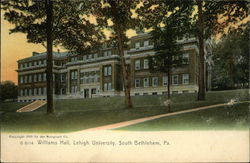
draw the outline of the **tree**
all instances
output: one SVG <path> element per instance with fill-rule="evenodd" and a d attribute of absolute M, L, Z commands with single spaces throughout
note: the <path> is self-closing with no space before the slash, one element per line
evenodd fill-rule
<path fill-rule="evenodd" d="M 133 1 L 129 0 L 105 0 L 101 1 L 96 1 L 92 5 L 93 15 L 97 17 L 99 23 L 104 22 L 105 22 L 106 26 L 105 27 L 112 31 L 112 38 L 110 38 L 115 40 L 118 47 L 118 52 L 120 57 L 120 61 L 122 72 L 122 79 L 124 87 L 125 99 L 125 104 L 127 108 L 131 108 L 133 107 L 131 98 L 130 93 L 131 82 L 129 68 L 126 64 L 125 58 L 124 56 L 124 52 L 128 39 L 126 35 L 126 31 L 131 28 L 135 28 L 136 24 L 135 19 L 133 19 L 131 10 L 135 9 L 138 2 L 137 0 Z M 108 20 L 111 20 L 112 24 L 113 25 L 108 25 Z"/>
<path fill-rule="evenodd" d="M 234 31 L 229 33 L 228 35 L 223 37 L 220 42 L 217 43 L 212 50 L 212 55 L 214 64 L 213 69 L 213 88 L 216 89 L 227 89 L 234 88 L 235 84 L 240 85 L 242 85 L 249 82 L 249 27 L 241 31 Z"/>
<path fill-rule="evenodd" d="M 96 25 L 90 23 L 84 16 L 89 11 L 89 2 L 81 2 L 79 1 L 75 2 L 67 0 L 65 1 L 57 1 L 47 0 L 43 1 L 29 0 L 11 0 L 7 1 L 2 1 L 1 4 L 2 9 L 5 10 L 4 18 L 11 23 L 15 25 L 14 29 L 10 29 L 10 34 L 20 32 L 25 33 L 27 37 L 27 42 L 33 43 L 40 44 L 47 48 L 47 66 L 46 70 L 47 78 L 47 113 L 54 113 L 53 98 L 53 78 L 52 80 L 53 67 L 52 63 L 53 59 L 52 50 L 53 52 L 53 46 L 59 45 L 63 46 L 73 52 L 82 52 L 90 48 L 93 42 L 97 42 L 100 37 L 101 33 L 96 31 Z M 77 27 L 80 29 L 76 32 L 70 29 Z M 77 42 L 79 46 L 75 45 L 77 39 Z"/>
<path fill-rule="evenodd" d="M 199 41 L 199 75 L 199 79 L 198 100 L 205 100 L 205 76 L 204 78 L 205 70 L 205 54 L 204 49 L 205 45 L 204 40 L 205 40 L 220 33 L 221 34 L 225 33 L 225 31 L 229 31 L 233 29 L 231 24 L 236 24 L 244 19 L 248 16 L 248 1 L 205 1 L 201 0 L 189 1 L 183 1 L 179 0 L 173 1 L 167 1 L 164 5 L 163 1 L 155 0 L 151 0 L 147 1 L 144 1 L 140 16 L 144 17 L 144 19 L 148 19 L 146 26 L 150 27 L 154 24 L 161 23 L 163 19 L 171 14 L 168 9 L 170 4 L 172 9 L 177 8 L 178 10 L 181 6 L 181 3 L 186 3 L 186 8 L 193 12 L 185 12 L 192 18 L 189 23 L 185 21 L 181 20 L 183 24 L 180 24 L 179 28 L 185 27 L 188 33 L 192 33 L 196 35 Z M 242 25 L 237 27 L 242 29 Z M 175 12 L 181 11 L 180 9 Z"/>
<path fill-rule="evenodd" d="M 168 77 L 168 98 L 170 101 L 170 85 L 171 81 L 172 69 L 177 67 L 181 65 L 183 60 L 182 61 L 181 52 L 181 46 L 177 41 L 178 38 L 182 37 L 186 34 L 185 32 L 185 28 L 179 28 L 183 22 L 188 22 L 189 18 L 186 13 L 188 11 L 186 6 L 185 3 L 181 4 L 181 5 L 174 3 L 170 4 L 163 2 L 163 4 L 165 4 L 166 9 L 171 13 L 170 15 L 161 19 L 161 23 L 163 23 L 164 27 L 157 26 L 153 26 L 153 29 L 151 33 L 152 34 L 152 38 L 154 42 L 154 48 L 156 52 L 155 56 L 150 57 L 150 68 L 151 70 L 166 73 Z M 177 8 L 177 4 L 178 6 L 178 12 L 176 11 L 177 9 L 173 6 L 176 6 Z M 170 104 L 168 104 L 168 109 L 170 112 Z"/>
<path fill-rule="evenodd" d="M 205 59 L 204 42 L 204 28 L 202 4 L 203 2 L 199 0 L 197 0 L 198 12 L 198 31 L 197 29 L 198 33 L 199 47 L 199 67 L 198 84 L 198 95 L 197 99 L 200 100 L 205 100 Z"/>
<path fill-rule="evenodd" d="M 231 25 L 243 20 L 244 19 L 248 16 L 248 6 L 247 8 L 248 2 L 246 1 L 210 1 L 196 0 L 196 1 L 198 8 L 198 17 L 197 21 L 198 27 L 198 31 L 197 35 L 199 40 L 199 53 L 200 61 L 199 66 L 200 64 L 199 73 L 199 84 L 198 95 L 197 99 L 200 100 L 205 100 L 205 70 L 204 65 L 205 67 L 205 61 L 204 40 L 210 37 L 219 33 L 224 34 L 226 29 L 229 31 L 233 30 L 232 26 Z"/>
<path fill-rule="evenodd" d="M 16 84 L 11 81 L 3 81 L 5 82 L 1 82 L 0 85 L 0 100 L 4 100 L 2 101 L 9 99 L 13 99 L 11 100 L 17 99 L 18 94 L 18 90 Z"/>
<path fill-rule="evenodd" d="M 181 65 L 182 61 L 181 52 L 181 45 L 177 42 L 177 38 L 180 38 L 185 36 L 188 37 L 188 35 L 186 35 L 187 31 L 190 31 L 191 24 L 191 20 L 190 16 L 192 12 L 192 5 L 190 5 L 190 2 L 176 1 L 159 1 L 152 0 L 148 1 L 144 1 L 143 5 L 138 11 L 139 16 L 141 21 L 144 28 L 151 28 L 152 30 L 151 34 L 154 44 L 154 50 L 157 51 L 155 55 L 150 57 L 150 70 L 155 71 L 166 73 L 168 77 L 168 99 L 170 99 L 170 88 L 172 69 L 177 67 Z M 170 112 L 170 102 L 168 105 L 168 109 Z"/>
<path fill-rule="evenodd" d="M 46 71 L 47 85 L 47 113 L 54 113 L 53 100 L 53 32 L 52 34 L 53 26 L 53 2 L 50 0 L 46 0 L 45 4 L 46 12 L 46 32 L 47 50 L 47 67 Z"/>
<path fill-rule="evenodd" d="M 171 26 L 169 25 L 164 28 L 157 28 L 152 31 L 152 36 L 154 44 L 154 48 L 156 52 L 157 53 L 153 56 L 149 57 L 149 60 L 150 70 L 153 71 L 166 73 L 168 78 L 168 84 L 167 88 L 168 98 L 170 101 L 170 86 L 172 73 L 171 73 L 174 66 L 179 65 L 179 60 L 174 60 L 174 58 L 179 58 L 181 53 L 180 52 L 180 47 L 177 43 L 177 36 L 173 27 L 169 27 Z M 168 111 L 170 111 L 170 102 L 168 105 Z"/>

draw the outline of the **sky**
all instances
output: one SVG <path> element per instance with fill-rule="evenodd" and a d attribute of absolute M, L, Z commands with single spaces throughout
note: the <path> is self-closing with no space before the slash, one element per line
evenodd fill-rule
<path fill-rule="evenodd" d="M 17 67 L 17 60 L 27 57 L 31 56 L 33 51 L 39 52 L 43 52 L 46 50 L 42 45 L 36 44 L 27 43 L 26 40 L 26 35 L 21 33 L 9 34 L 9 29 L 13 28 L 13 26 L 3 19 L 3 16 L 1 12 L 1 81 L 10 80 L 16 83 L 17 83 L 17 71 L 16 73 Z"/>

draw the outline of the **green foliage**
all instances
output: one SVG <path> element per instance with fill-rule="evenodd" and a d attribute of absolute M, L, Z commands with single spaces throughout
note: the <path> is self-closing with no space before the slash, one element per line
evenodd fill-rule
<path fill-rule="evenodd" d="M 224 89 L 233 88 L 235 84 L 245 84 L 249 82 L 249 27 L 241 31 L 238 31 L 232 32 L 226 36 L 219 42 L 218 42 L 212 50 L 213 59 L 214 63 L 213 72 L 213 81 L 212 83 L 214 88 L 220 89 Z"/>
<path fill-rule="evenodd" d="M 0 87 L 0 100 L 4 100 L 2 101 L 9 99 L 9 100 L 12 99 L 12 100 L 17 99 L 18 93 L 18 89 L 16 85 L 11 81 L 3 81 L 5 82 L 1 82 Z"/>

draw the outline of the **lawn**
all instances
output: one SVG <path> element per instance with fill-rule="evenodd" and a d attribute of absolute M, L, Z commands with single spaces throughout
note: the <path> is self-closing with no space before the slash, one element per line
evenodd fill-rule
<path fill-rule="evenodd" d="M 242 104 L 237 104 L 233 106 L 228 106 L 212 108 L 207 110 L 204 110 L 177 115 L 168 117 L 165 117 L 149 121 L 133 125 L 117 129 L 117 130 L 136 131 L 162 131 L 185 130 L 249 130 L 249 103 L 244 103 Z"/>
<path fill-rule="evenodd" d="M 135 119 L 154 115 L 166 113 L 166 109 L 162 104 L 166 100 L 166 96 L 158 95 L 160 96 L 139 96 L 133 97 L 134 109 L 128 109 L 124 108 L 124 101 L 123 97 L 95 98 L 89 99 L 59 100 L 55 101 L 55 105 L 56 111 L 55 115 L 46 115 L 46 106 L 43 107 L 33 112 L 25 113 L 16 113 L 15 111 L 27 103 L 0 103 L 1 123 L 1 131 L 4 132 L 69 132 L 76 131 L 99 126 Z M 231 90 L 229 91 L 225 91 L 207 92 L 206 101 L 196 101 L 196 94 L 188 94 L 174 95 L 172 98 L 172 112 L 203 106 L 227 102 L 231 99 L 236 99 L 240 101 L 249 101 L 248 90 Z M 177 119 L 175 123 L 179 123 Z M 245 114 L 246 117 L 249 114 Z M 188 125 L 189 121 L 186 122 Z"/>

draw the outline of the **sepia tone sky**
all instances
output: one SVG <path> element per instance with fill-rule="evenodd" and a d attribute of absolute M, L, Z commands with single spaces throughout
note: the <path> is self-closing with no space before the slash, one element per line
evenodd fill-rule
<path fill-rule="evenodd" d="M 9 35 L 9 29 L 13 27 L 13 26 L 3 19 L 3 16 L 1 12 L 1 81 L 10 80 L 16 83 L 17 83 L 17 71 L 16 73 L 17 65 L 17 60 L 27 57 L 31 56 L 33 51 L 39 52 L 43 52 L 46 50 L 42 45 L 36 44 L 31 44 L 26 42 L 26 35 L 21 33 L 17 33 Z"/>

